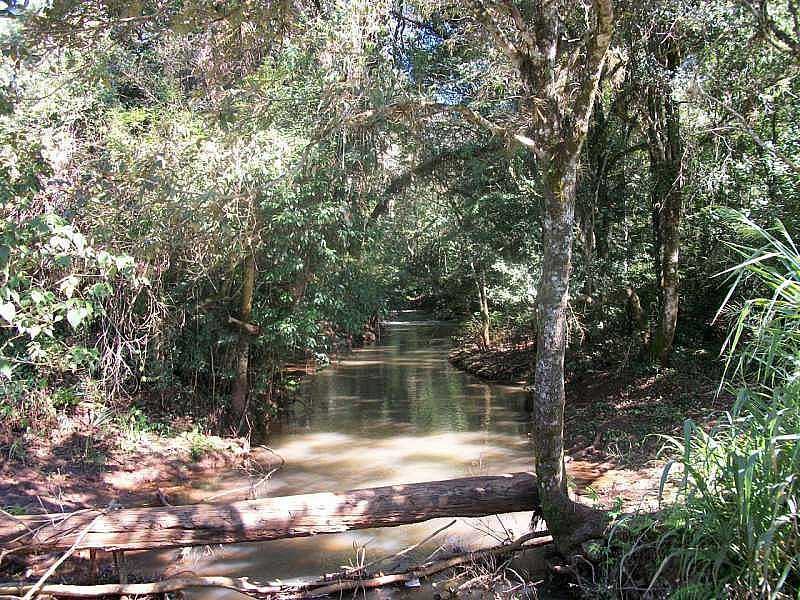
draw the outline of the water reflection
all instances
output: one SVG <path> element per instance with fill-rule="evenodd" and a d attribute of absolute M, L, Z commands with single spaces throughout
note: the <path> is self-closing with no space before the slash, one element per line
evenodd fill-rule
<path fill-rule="evenodd" d="M 374 347 L 357 350 L 309 380 L 302 388 L 302 401 L 280 433 L 271 437 L 270 446 L 287 461 L 284 468 L 258 489 L 260 495 L 287 495 L 443 479 L 480 474 L 494 474 L 531 469 L 528 420 L 524 411 L 524 392 L 515 388 L 484 384 L 452 368 L 446 360 L 450 327 L 438 322 L 406 319 L 391 322 L 383 339 Z M 171 571 L 190 570 L 199 574 L 246 575 L 262 580 L 291 579 L 334 571 L 354 558 L 354 548 L 366 545 L 368 560 L 397 551 L 420 540 L 448 521 L 439 520 L 421 524 L 309 538 L 230 546 L 212 551 L 163 552 L 142 564 L 153 569 L 169 564 Z M 530 514 L 524 513 L 484 519 L 463 519 L 442 538 L 450 544 L 479 545 L 491 542 L 485 530 L 507 528 L 519 533 L 527 530 Z M 203 494 L 245 484 L 238 473 L 229 473 L 206 485 Z M 413 553 L 411 559 L 423 559 L 444 540 L 440 539 Z M 197 597 L 235 597 L 233 592 L 203 591 Z M 179 502 L 199 501 L 198 494 L 190 489 Z M 423 590 L 414 597 L 430 597 Z M 371 597 L 383 597 L 383 591 Z"/>

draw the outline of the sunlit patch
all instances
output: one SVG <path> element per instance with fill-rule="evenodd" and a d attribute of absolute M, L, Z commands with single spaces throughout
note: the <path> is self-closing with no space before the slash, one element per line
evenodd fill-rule
<path fill-rule="evenodd" d="M 335 512 L 341 498 L 330 492 L 392 485 L 402 489 L 403 484 L 471 476 L 531 470 L 532 462 L 527 420 L 520 401 L 523 393 L 519 388 L 486 385 L 448 366 L 444 350 L 447 338 L 435 325 L 403 322 L 379 345 L 353 351 L 305 382 L 300 392 L 303 403 L 295 406 L 295 415 L 270 442 L 270 447 L 287 462 L 259 488 L 259 497 L 319 493 L 308 516 L 287 514 L 287 519 L 324 519 Z M 450 521 L 438 519 L 426 523 L 262 543 L 233 545 L 223 552 L 197 556 L 190 566 L 197 574 L 243 575 L 266 581 L 280 578 L 286 581 L 335 571 L 353 561 L 356 548 L 363 548 L 368 560 L 393 553 L 419 541 Z M 461 519 L 441 537 L 423 546 L 411 558 L 423 559 L 441 547 L 472 548 L 490 545 L 512 533 L 527 530 L 530 512 L 479 519 Z M 222 489 L 248 486 L 248 477 L 234 471 L 213 481 L 212 488 Z M 432 346 L 430 336 L 434 330 L 441 341 Z M 355 510 L 367 510 L 367 501 Z M 202 591 L 203 599 L 214 596 Z"/>

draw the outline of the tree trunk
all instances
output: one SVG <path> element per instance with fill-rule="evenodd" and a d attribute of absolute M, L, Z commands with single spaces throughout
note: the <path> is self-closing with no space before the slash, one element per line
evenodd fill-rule
<path fill-rule="evenodd" d="M 481 332 L 481 339 L 484 349 L 488 349 L 491 344 L 491 330 L 490 315 L 488 303 L 488 299 L 486 289 L 485 272 L 482 270 L 477 278 L 477 283 L 480 307 L 482 331 Z"/>
<path fill-rule="evenodd" d="M 651 193 L 654 235 L 654 259 L 659 289 L 659 319 L 651 342 L 650 357 L 664 366 L 668 363 L 676 329 L 679 303 L 679 274 L 680 224 L 682 212 L 682 184 L 681 180 L 682 150 L 678 109 L 671 96 L 671 90 L 666 84 L 651 86 L 648 95 L 648 142 L 652 183 Z M 667 58 L 669 71 L 677 69 L 677 56 L 671 52 Z"/>
<path fill-rule="evenodd" d="M 250 337 L 247 331 L 240 330 L 236 348 L 236 376 L 231 397 L 231 421 L 239 427 L 247 410 L 249 362 Z M 243 271 L 243 284 L 242 288 L 239 320 L 244 323 L 249 323 L 251 317 L 256 268 L 254 254 L 250 251 L 244 262 Z"/>
<path fill-rule="evenodd" d="M 565 161 L 553 162 L 545 176 L 545 207 L 543 231 L 543 250 L 542 278 L 538 290 L 537 314 L 538 326 L 536 359 L 533 392 L 533 422 L 535 434 L 533 439 L 537 474 L 539 481 L 543 515 L 555 538 L 559 537 L 560 531 L 570 519 L 567 513 L 571 508 L 566 485 L 564 461 L 564 410 L 565 406 L 564 363 L 567 332 L 567 313 L 573 236 L 577 156 Z"/>
<path fill-rule="evenodd" d="M 593 25 L 586 3 L 580 7 L 587 24 L 586 36 L 569 36 L 565 24 L 577 14 L 579 4 L 565 0 L 530 3 L 524 15 L 515 2 L 485 3 L 474 0 L 470 4 L 498 49 L 506 54 L 520 77 L 523 90 L 519 106 L 528 118 L 527 136 L 516 132 L 511 137 L 534 154 L 542 177 L 544 206 L 542 275 L 537 298 L 537 342 L 532 399 L 535 459 L 543 515 L 560 551 L 570 552 L 582 541 L 592 536 L 599 528 L 580 507 L 569 500 L 564 471 L 564 362 L 567 328 L 567 313 L 575 207 L 577 164 L 587 132 L 614 25 L 613 0 L 592 0 Z M 499 127 L 490 123 L 490 129 L 496 134 Z M 484 126 L 487 121 L 479 117 L 478 121 Z"/>
<path fill-rule="evenodd" d="M 24 552 L 62 550 L 76 544 L 75 549 L 135 550 L 271 540 L 378 527 L 397 526 L 442 517 L 475 517 L 538 509 L 536 478 L 528 472 L 508 475 L 475 477 L 372 488 L 336 493 L 322 493 L 241 501 L 227 504 L 207 504 L 123 509 L 111 511 L 84 511 L 70 514 L 0 518 L 0 548 Z"/>
<path fill-rule="evenodd" d="M 608 201 L 608 187 L 606 173 L 608 161 L 608 142 L 607 123 L 601 100 L 598 98 L 595 102 L 592 125 L 589 130 L 586 144 L 590 175 L 589 180 L 590 188 L 584 196 L 585 200 L 581 214 L 582 244 L 585 266 L 585 284 L 583 292 L 587 297 L 593 297 L 596 288 L 597 260 L 598 256 L 607 253 L 607 230 L 605 222 L 600 223 L 600 216 L 606 212 Z"/>
<path fill-rule="evenodd" d="M 633 287 L 626 288 L 627 300 L 627 309 L 629 318 L 633 329 L 638 336 L 643 349 L 647 349 L 650 344 L 650 326 L 646 314 L 643 309 L 640 299 L 636 291 Z"/>

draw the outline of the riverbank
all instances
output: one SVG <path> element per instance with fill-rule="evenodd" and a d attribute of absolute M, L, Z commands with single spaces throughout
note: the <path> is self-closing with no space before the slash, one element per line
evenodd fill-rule
<path fill-rule="evenodd" d="M 278 458 L 260 448 L 251 448 L 251 443 L 261 442 L 269 436 L 269 427 L 280 421 L 282 413 L 292 406 L 300 383 L 354 349 L 375 342 L 382 334 L 377 319 L 370 320 L 359 335 L 348 335 L 328 325 L 324 331 L 327 354 L 287 361 L 274 377 L 268 389 L 251 392 L 251 419 L 258 419 L 247 426 L 248 436 L 236 436 L 226 424 L 226 404 L 217 397 L 192 394 L 178 388 L 139 393 L 135 398 L 109 400 L 91 385 L 92 381 L 80 381 L 72 385 L 40 386 L 0 397 L 0 507 L 13 514 L 68 511 L 108 505 L 137 506 L 166 502 L 171 491 L 184 489 L 190 482 L 209 478 L 221 472 L 235 470 L 257 475 L 266 468 L 272 468 Z"/>
<path fill-rule="evenodd" d="M 663 460 L 658 454 L 663 445 L 662 435 L 679 435 L 686 419 L 701 423 L 709 422 L 729 404 L 729 397 L 716 394 L 721 374 L 719 363 L 702 352 L 676 360 L 680 363 L 668 369 L 646 367 L 633 361 L 625 362 L 608 358 L 624 354 L 608 350 L 589 357 L 570 353 L 567 358 L 565 425 L 565 443 L 570 459 L 576 462 L 599 463 L 615 469 L 625 469 L 634 474 L 628 479 L 638 479 L 640 488 L 645 480 L 657 487 Z M 451 350 L 449 360 L 454 366 L 484 381 L 519 386 L 527 385 L 535 353 L 533 342 L 483 349 L 475 344 L 462 344 Z"/>
<path fill-rule="evenodd" d="M 167 436 L 144 432 L 133 436 L 111 425 L 102 431 L 87 429 L 75 418 L 68 418 L 45 436 L 24 436 L 25 455 L 4 456 L 0 465 L 0 505 L 11 514 L 72 511 L 88 507 L 156 505 L 173 502 L 172 492 L 196 479 L 202 479 L 227 470 L 257 471 L 270 463 L 267 456 L 252 450 L 245 438 L 227 438 L 190 431 Z"/>

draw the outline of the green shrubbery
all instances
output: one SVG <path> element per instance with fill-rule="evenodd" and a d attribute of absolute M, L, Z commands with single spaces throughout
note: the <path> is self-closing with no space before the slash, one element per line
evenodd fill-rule
<path fill-rule="evenodd" d="M 720 416 L 709 430 L 687 420 L 681 437 L 668 438 L 667 449 L 675 456 L 664 469 L 660 491 L 665 494 L 663 511 L 654 518 L 637 516 L 622 519 L 612 535 L 609 549 L 606 578 L 614 582 L 604 589 L 644 596 L 662 594 L 677 598 L 795 598 L 800 592 L 800 380 L 797 345 L 800 320 L 800 253 L 783 225 L 767 231 L 739 213 L 727 213 L 740 242 L 733 246 L 744 260 L 729 271 L 735 279 L 721 312 L 727 311 L 733 322 L 726 346 L 728 368 L 725 385 L 733 391 L 736 399 L 731 409 Z M 728 305 L 739 297 L 745 297 L 738 306 Z"/>
<path fill-rule="evenodd" d="M 674 505 L 667 509 L 661 545 L 670 551 L 662 561 L 667 573 L 674 573 L 677 581 L 690 583 L 705 582 L 708 593 L 719 596 L 794 597 L 800 585 L 797 574 L 800 563 L 800 532 L 798 528 L 798 504 L 800 496 L 800 388 L 793 384 L 785 387 L 775 388 L 771 394 L 742 389 L 732 410 L 724 415 L 709 433 L 689 421 L 685 426 L 685 440 L 673 440 L 673 447 L 679 454 L 678 463 L 684 467 L 684 478 L 680 485 L 680 494 Z"/>

